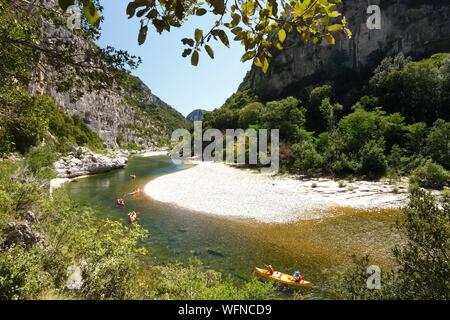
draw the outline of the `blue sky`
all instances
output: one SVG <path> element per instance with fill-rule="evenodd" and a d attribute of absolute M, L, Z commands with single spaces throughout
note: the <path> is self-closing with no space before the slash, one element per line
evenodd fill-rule
<path fill-rule="evenodd" d="M 214 19 L 208 16 L 198 17 L 193 17 L 181 28 L 173 28 L 171 32 L 160 35 L 151 27 L 145 44 L 140 47 L 137 43 L 137 37 L 139 26 L 139 20 L 135 18 L 128 20 L 125 10 L 128 1 L 114 1 L 108 0 L 101 3 L 104 7 L 102 29 L 102 36 L 98 42 L 100 46 L 112 45 L 118 49 L 123 49 L 142 58 L 143 62 L 137 70 L 132 70 L 133 74 L 139 77 L 149 86 L 153 93 L 185 115 L 195 109 L 200 108 L 210 110 L 221 106 L 230 95 L 235 92 L 246 73 L 250 68 L 251 62 L 244 63 L 240 62 L 240 58 L 243 53 L 243 49 L 239 43 L 232 43 L 231 48 L 227 48 L 219 42 L 212 43 L 215 53 L 215 59 L 211 60 L 204 51 L 201 55 L 198 67 L 191 66 L 189 58 L 182 58 L 181 53 L 184 48 L 180 40 L 185 37 L 192 37 L 196 27 L 209 29 Z"/>

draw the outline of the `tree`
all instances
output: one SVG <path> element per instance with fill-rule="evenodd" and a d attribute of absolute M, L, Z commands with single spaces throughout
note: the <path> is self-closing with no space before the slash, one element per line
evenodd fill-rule
<path fill-rule="evenodd" d="M 383 140 L 370 140 L 364 147 L 361 153 L 361 172 L 368 175 L 381 176 L 386 173 L 387 167 L 387 163 L 386 158 L 384 154 L 385 149 Z"/>
<path fill-rule="evenodd" d="M 433 160 L 442 165 L 446 168 L 450 170 L 450 122 L 446 122 L 442 119 L 438 119 L 433 125 L 427 138 L 428 145 L 431 156 Z"/>
<path fill-rule="evenodd" d="M 414 189 L 411 194 L 409 205 L 405 211 L 405 219 L 401 229 L 408 240 L 404 246 L 397 246 L 394 250 L 394 255 L 400 267 L 397 276 L 396 296 L 403 299 L 450 299 L 450 261 L 449 257 L 450 239 L 450 198 L 447 194 L 440 200 L 430 193 L 422 189 Z"/>
<path fill-rule="evenodd" d="M 280 139 L 287 141 L 298 141 L 302 134 L 302 130 L 305 123 L 305 108 L 299 106 L 299 101 L 292 97 L 288 97 L 288 98 L 276 101 L 268 102 L 262 112 L 260 118 L 262 127 L 268 129 L 280 129 Z"/>
<path fill-rule="evenodd" d="M 1 87 L 22 85 L 26 86 L 32 80 L 40 80 L 45 79 L 46 85 L 51 85 L 59 91 L 69 91 L 73 97 L 77 97 L 87 90 L 110 88 L 114 83 L 116 77 L 121 74 L 116 71 L 139 66 L 140 59 L 121 50 L 117 50 L 111 47 L 100 49 L 92 41 L 98 37 L 99 33 L 87 23 L 82 24 L 82 29 L 64 33 L 68 36 L 62 37 L 60 32 L 67 31 L 66 23 L 61 11 L 48 6 L 47 1 L 40 0 L 32 1 L 14 1 L 0 0 L 0 75 L 2 79 Z"/>
<path fill-rule="evenodd" d="M 214 51 L 211 45 L 211 40 L 220 41 L 226 46 L 230 45 L 227 30 L 234 36 L 233 40 L 240 42 L 244 47 L 245 51 L 240 61 L 252 60 L 256 66 L 267 72 L 273 49 L 282 50 L 288 33 L 296 31 L 306 43 L 313 40 L 317 45 L 324 40 L 331 44 L 335 43 L 334 34 L 338 32 L 344 33 L 347 37 L 351 37 L 351 32 L 347 27 L 347 21 L 337 9 L 337 5 L 342 5 L 342 0 L 296 0 L 292 1 L 260 0 L 207 0 L 203 2 L 195 0 L 157 0 L 153 1 L 143 0 L 134 0 L 129 2 L 126 11 L 129 18 L 136 17 L 140 19 L 140 28 L 138 36 L 138 43 L 142 44 L 146 41 L 150 26 L 154 26 L 157 33 L 170 32 L 171 28 L 181 27 L 191 16 L 203 16 L 208 14 L 217 17 L 215 22 L 208 31 L 196 28 L 192 38 L 182 38 L 182 42 L 186 47 L 182 53 L 183 57 L 190 57 L 191 64 L 195 66 L 199 63 L 199 54 L 204 49 L 210 58 L 214 59 Z M 100 24 L 100 16 L 95 9 L 95 5 L 92 0 L 82 0 L 81 4 L 84 8 L 84 12 L 87 19 L 91 24 L 96 25 Z M 76 0 L 59 0 L 59 4 L 63 10 L 74 4 Z"/>
<path fill-rule="evenodd" d="M 450 101 L 450 94 L 448 93 L 450 74 L 450 54 L 436 54 L 429 58 L 418 61 L 413 61 L 405 58 L 401 55 L 384 59 L 376 69 L 369 83 L 373 92 L 379 99 L 382 106 L 388 113 L 399 112 L 410 122 L 414 122 L 423 121 L 430 125 L 439 118 L 447 119 L 450 115 L 448 108 Z"/>
<path fill-rule="evenodd" d="M 320 105 L 319 109 L 326 121 L 328 129 L 331 133 L 332 132 L 337 128 L 335 128 L 336 124 L 336 114 L 340 111 L 342 111 L 343 107 L 341 104 L 337 103 L 333 104 L 330 102 L 330 98 L 327 98 L 323 99 Z"/>
<path fill-rule="evenodd" d="M 411 182 L 416 183 L 421 187 L 436 188 L 441 188 L 447 183 L 450 178 L 450 175 L 441 165 L 437 164 L 430 160 L 429 159 L 426 163 L 419 167 L 414 170 L 411 176 Z"/>
<path fill-rule="evenodd" d="M 245 129 L 249 127 L 250 125 L 257 124 L 259 121 L 259 117 L 262 110 L 264 106 L 262 103 L 256 102 L 254 102 L 247 105 L 239 111 L 239 127 Z"/>

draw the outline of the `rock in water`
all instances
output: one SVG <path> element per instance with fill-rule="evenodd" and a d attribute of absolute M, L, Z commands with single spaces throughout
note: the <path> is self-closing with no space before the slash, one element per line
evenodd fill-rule
<path fill-rule="evenodd" d="M 54 168 L 57 173 L 59 178 L 72 178 L 80 176 L 110 171 L 110 170 L 125 167 L 128 161 L 126 157 L 119 156 L 114 158 L 103 155 L 97 154 L 84 147 L 79 147 L 74 150 L 76 151 L 70 152 L 67 156 L 60 159 L 54 164 Z"/>

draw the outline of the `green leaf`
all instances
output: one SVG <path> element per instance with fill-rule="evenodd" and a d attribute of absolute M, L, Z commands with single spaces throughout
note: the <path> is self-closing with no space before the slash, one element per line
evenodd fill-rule
<path fill-rule="evenodd" d="M 286 33 L 284 29 L 280 29 L 278 32 L 278 37 L 280 42 L 283 43 L 285 41 L 286 37 Z"/>
<path fill-rule="evenodd" d="M 327 30 L 331 32 L 333 32 L 338 31 L 342 29 L 342 25 L 338 24 L 332 24 L 332 25 L 327 27 Z"/>
<path fill-rule="evenodd" d="M 333 12 L 328 13 L 328 17 L 334 18 L 337 17 L 341 16 L 341 13 L 337 11 L 333 11 Z"/>
<path fill-rule="evenodd" d="M 268 58 L 264 58 L 262 64 L 263 64 L 262 69 L 263 72 L 266 73 L 267 73 L 269 67 L 269 63 L 267 59 Z"/>
<path fill-rule="evenodd" d="M 244 62 L 249 60 L 255 57 L 256 53 L 256 51 L 248 51 L 241 57 L 241 61 Z"/>
<path fill-rule="evenodd" d="M 263 66 L 263 65 L 259 57 L 256 57 L 254 60 L 255 67 L 256 66 L 260 68 L 264 67 Z"/>
<path fill-rule="evenodd" d="M 138 44 L 141 45 L 144 43 L 145 43 L 147 35 L 148 30 L 148 26 L 146 24 L 145 26 L 141 26 L 138 37 Z"/>
<path fill-rule="evenodd" d="M 202 16 L 207 13 L 207 10 L 203 8 L 200 8 L 196 10 L 196 15 L 198 16 Z"/>
<path fill-rule="evenodd" d="M 205 49 L 208 54 L 212 60 L 213 58 L 214 60 L 214 52 L 212 48 L 209 45 L 205 45 Z"/>
<path fill-rule="evenodd" d="M 223 44 L 227 47 L 229 47 L 230 46 L 228 37 L 227 36 L 224 30 L 217 30 L 217 34 Z"/>
<path fill-rule="evenodd" d="M 199 55 L 198 51 L 194 51 L 192 54 L 191 59 L 191 63 L 193 66 L 197 66 L 198 64 L 199 59 Z"/>
<path fill-rule="evenodd" d="M 88 5 L 84 5 L 84 7 L 83 11 L 85 16 L 88 21 L 92 26 L 99 27 L 100 21 L 101 16 L 100 15 L 96 9 L 94 3 L 91 1 L 90 0 Z"/>
<path fill-rule="evenodd" d="M 183 56 L 184 58 L 191 54 L 192 50 L 191 48 L 187 48 L 186 50 L 185 48 L 182 54 L 182 58 Z"/>
<path fill-rule="evenodd" d="M 214 8 L 213 13 L 221 15 L 225 13 L 225 4 L 224 0 L 208 0 L 207 3 L 208 1 L 213 8 Z"/>
<path fill-rule="evenodd" d="M 193 39 L 188 38 L 184 38 L 181 40 L 184 45 L 188 45 L 192 47 L 193 47 L 195 43 Z"/>
<path fill-rule="evenodd" d="M 195 29 L 195 40 L 198 44 L 202 39 L 203 35 L 203 30 L 199 29 Z"/>

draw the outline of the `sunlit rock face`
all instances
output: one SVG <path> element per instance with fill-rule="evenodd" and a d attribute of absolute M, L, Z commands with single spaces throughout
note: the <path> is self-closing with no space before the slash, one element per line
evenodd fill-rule
<path fill-rule="evenodd" d="M 450 2 L 446 0 L 373 0 L 369 1 L 355 0 L 345 0 L 343 10 L 354 37 L 350 40 L 338 35 L 336 45 L 323 45 L 304 44 L 297 34 L 292 33 L 286 41 L 284 50 L 275 54 L 268 72 L 265 76 L 261 71 L 253 67 L 248 78 L 257 95 L 265 100 L 278 98 L 284 96 L 294 94 L 308 86 L 327 81 L 337 74 L 350 71 L 362 72 L 366 71 L 370 72 L 373 68 L 383 57 L 400 53 L 417 58 L 423 57 L 432 53 L 450 51 Z M 369 16 L 367 9 L 369 4 L 381 7 L 381 30 L 369 30 L 366 23 Z"/>
<path fill-rule="evenodd" d="M 148 148 L 156 146 L 161 138 L 167 138 L 169 130 L 163 120 L 155 121 L 156 115 L 155 106 L 167 110 L 176 119 L 183 121 L 185 117 L 158 97 L 139 79 L 135 78 L 139 94 L 135 98 L 135 103 L 131 105 L 127 98 L 130 94 L 129 89 L 118 86 L 100 90 L 92 91 L 85 90 L 83 95 L 74 100 L 67 92 L 60 92 L 50 84 L 52 78 L 57 78 L 58 70 L 47 69 L 45 73 L 38 68 L 33 72 L 33 80 L 29 85 L 29 91 L 34 94 L 46 94 L 52 96 L 59 105 L 70 115 L 78 115 L 95 132 L 99 135 L 108 147 L 125 146 L 129 144 L 136 144 Z M 68 28 L 57 26 L 51 21 L 42 21 L 42 30 L 44 34 L 75 43 L 80 50 L 94 46 L 92 42 L 86 41 L 72 33 Z M 41 4 L 53 10 L 60 10 L 57 0 L 39 0 Z"/>

